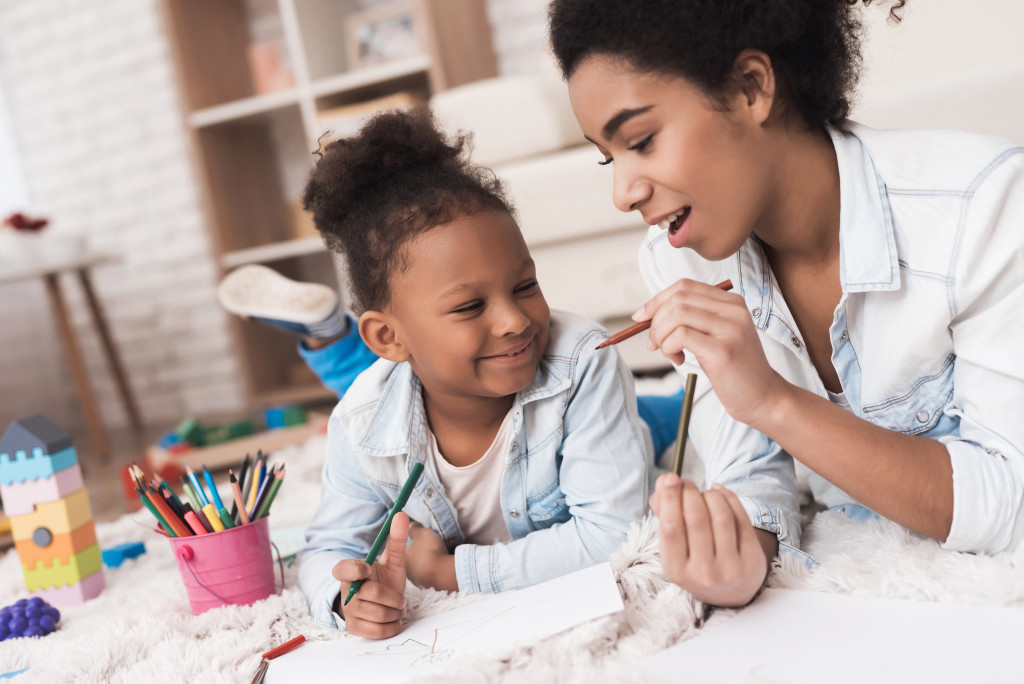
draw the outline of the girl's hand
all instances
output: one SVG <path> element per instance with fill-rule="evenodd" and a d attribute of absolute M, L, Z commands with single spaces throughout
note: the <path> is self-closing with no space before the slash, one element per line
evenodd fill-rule
<path fill-rule="evenodd" d="M 447 591 L 457 591 L 457 583 L 454 570 L 454 555 L 450 554 L 444 541 L 437 532 L 413 522 L 410 532 L 411 544 L 407 551 L 406 560 L 409 578 L 415 585 Z"/>
<path fill-rule="evenodd" d="M 409 534 L 409 517 L 403 513 L 399 513 L 393 518 L 386 547 L 376 563 L 371 566 L 361 560 L 349 559 L 341 561 L 334 566 L 331 574 L 342 583 L 338 606 L 349 632 L 356 635 L 373 639 L 384 639 L 395 635 L 400 631 L 402 619 L 406 612 L 406 601 L 404 595 L 406 580 L 406 545 Z M 351 583 L 362 578 L 363 583 L 347 605 L 343 605 Z"/>
<path fill-rule="evenodd" d="M 659 349 L 672 363 L 681 364 L 684 360 L 684 348 L 694 354 L 727 412 L 738 421 L 756 427 L 777 404 L 773 399 L 786 390 L 788 384 L 770 367 L 742 295 L 723 291 L 711 285 L 683 278 L 657 294 L 632 316 L 637 321 L 652 319 L 647 348 L 652 351 Z"/>
<path fill-rule="evenodd" d="M 688 591 L 696 598 L 708 604 L 726 607 L 744 606 L 751 601 L 763 584 L 770 566 L 765 552 L 737 496 L 731 491 L 716 484 L 707 492 L 700 492 L 694 483 L 670 473 L 659 478 L 649 504 L 659 519 L 659 536 L 663 570 L 668 580 Z"/>

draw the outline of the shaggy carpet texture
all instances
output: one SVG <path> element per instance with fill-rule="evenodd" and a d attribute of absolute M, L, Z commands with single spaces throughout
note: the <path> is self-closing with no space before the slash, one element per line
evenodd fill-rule
<path fill-rule="evenodd" d="M 249 682 L 259 663 L 259 654 L 301 633 L 311 640 L 345 638 L 341 633 L 316 627 L 309 618 L 305 600 L 297 586 L 295 564 L 285 568 L 283 592 L 251 606 L 228 606 L 193 617 L 169 543 L 152 530 L 152 520 L 145 510 L 96 528 L 102 548 L 129 541 L 145 541 L 148 553 L 106 572 L 107 587 L 100 596 L 80 606 L 64 608 L 58 630 L 45 637 L 10 639 L 0 643 L 0 673 L 29 668 L 14 680 L 20 684 L 70 682 Z M 734 610 L 710 610 L 661 577 L 655 520 L 648 518 L 634 527 L 627 541 L 611 559 L 625 606 L 624 612 L 579 626 L 550 639 L 497 654 L 459 659 L 443 674 L 420 680 L 450 684 L 485 682 L 640 682 L 627 665 L 673 644 L 699 635 L 702 629 L 733 617 Z M 992 557 L 942 551 L 936 542 L 922 538 L 885 521 L 859 522 L 838 514 L 819 514 L 805 526 L 804 547 L 821 564 L 809 569 L 794 558 L 782 558 L 772 573 L 769 586 L 954 603 L 1024 606 L 1024 547 Z M 278 451 L 276 459 L 287 463 L 288 476 L 270 515 L 273 529 L 308 523 L 319 498 L 319 478 L 326 438 L 316 435 L 303 446 Z M 410 619 L 447 610 L 481 598 L 409 588 Z M 0 607 L 26 595 L 17 555 L 11 550 L 0 559 Z M 793 643 L 786 657 L 799 656 Z"/>

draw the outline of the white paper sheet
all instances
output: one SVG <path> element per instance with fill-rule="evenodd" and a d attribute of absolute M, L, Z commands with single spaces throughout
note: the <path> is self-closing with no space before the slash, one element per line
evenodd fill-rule
<path fill-rule="evenodd" d="M 629 669 L 654 682 L 691 682 L 791 684 L 849 683 L 864 684 L 907 683 L 1024 682 L 1024 609 L 999 607 L 942 604 L 803 591 L 767 589 L 755 602 L 724 623 L 709 627 L 705 633 L 647 659 Z"/>
<path fill-rule="evenodd" d="M 502 652 L 514 645 L 542 639 L 587 621 L 621 611 L 623 606 L 610 565 L 605 563 L 531 587 L 507 593 L 441 614 L 430 616 L 409 625 L 395 638 L 377 641 L 352 636 L 326 642 L 312 642 L 272 661 L 266 677 L 267 684 L 337 682 L 341 672 L 346 682 L 398 682 L 443 670 L 461 655 Z"/>

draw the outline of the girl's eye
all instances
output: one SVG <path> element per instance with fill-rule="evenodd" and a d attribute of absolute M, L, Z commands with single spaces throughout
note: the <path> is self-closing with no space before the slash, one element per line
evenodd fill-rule
<path fill-rule="evenodd" d="M 538 286 L 538 282 L 536 280 L 532 280 L 516 288 L 514 291 L 517 294 L 522 294 L 527 293 L 534 289 Z"/>
<path fill-rule="evenodd" d="M 482 307 L 482 302 L 476 301 L 452 310 L 452 313 L 460 314 L 465 313 L 471 313 Z"/>
<path fill-rule="evenodd" d="M 653 138 L 653 133 L 645 138 L 633 145 L 626 148 L 631 151 L 635 151 L 642 152 L 646 150 L 650 144 Z"/>
<path fill-rule="evenodd" d="M 607 165 L 612 163 L 613 162 L 613 158 L 609 157 L 605 159 L 605 160 L 597 162 L 600 165 Z"/>

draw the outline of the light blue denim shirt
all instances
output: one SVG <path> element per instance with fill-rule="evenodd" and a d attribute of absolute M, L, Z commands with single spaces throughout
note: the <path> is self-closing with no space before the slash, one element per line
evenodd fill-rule
<path fill-rule="evenodd" d="M 830 330 L 833 364 L 854 414 L 886 429 L 933 438 L 947 445 L 953 467 L 954 509 L 952 528 L 943 546 L 952 550 L 996 552 L 1015 546 L 1024 536 L 1024 230 L 1024 148 L 997 139 L 945 131 L 875 131 L 850 122 L 846 131 L 830 130 L 838 161 L 841 194 L 840 249 L 842 294 Z M 650 288 L 657 292 L 683 276 L 714 283 L 729 277 L 744 297 L 771 366 L 791 382 L 826 398 L 826 393 L 758 241 L 752 237 L 734 257 L 718 262 L 705 261 L 690 250 L 671 248 L 663 231 L 653 228 L 640 251 L 641 267 Z M 757 462 L 777 453 L 777 446 L 748 427 L 732 420 L 709 390 L 694 406 L 690 435 L 712 474 L 732 465 Z M 808 477 L 816 500 L 859 517 L 875 515 L 835 486 L 813 473 Z M 696 368 L 689 358 L 683 372 Z"/>
<path fill-rule="evenodd" d="M 456 511 L 427 456 L 429 431 L 420 383 L 408 364 L 379 360 L 358 378 L 331 415 L 328 431 L 328 451 L 322 478 L 321 500 L 301 556 L 299 580 L 317 624 L 341 628 L 331 606 L 341 587 L 330 571 L 340 559 L 364 558 L 413 464 L 424 461 L 426 468 L 404 510 L 411 519 L 439 533 L 454 553 L 459 591 L 493 593 L 527 586 L 604 561 L 624 541 L 631 524 L 645 515 L 653 457 L 649 432 L 637 414 L 633 377 L 615 350 L 594 349 L 608 334 L 595 323 L 574 315 L 552 311 L 550 342 L 533 383 L 514 397 L 512 437 L 499 492 L 504 519 L 514 541 L 490 546 L 465 544 Z"/>

